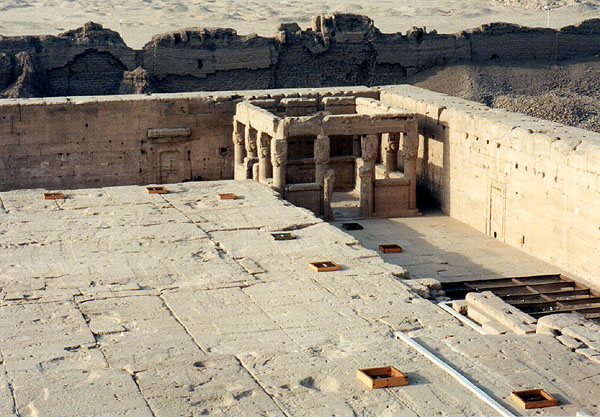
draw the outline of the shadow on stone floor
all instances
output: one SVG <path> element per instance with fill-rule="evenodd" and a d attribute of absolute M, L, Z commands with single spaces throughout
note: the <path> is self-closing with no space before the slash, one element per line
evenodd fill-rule
<path fill-rule="evenodd" d="M 453 282 L 485 278 L 535 275 L 562 272 L 556 268 L 486 235 L 446 215 L 438 209 L 424 208 L 421 216 L 409 218 L 380 218 L 353 220 L 363 226 L 362 230 L 345 231 L 357 239 L 364 247 L 377 251 L 386 262 L 398 265 L 407 270 L 411 278 L 434 278 L 444 282 Z M 404 249 L 402 253 L 383 254 L 378 250 L 381 244 L 398 244 Z M 336 220 L 333 224 L 341 228 L 344 220 Z"/>

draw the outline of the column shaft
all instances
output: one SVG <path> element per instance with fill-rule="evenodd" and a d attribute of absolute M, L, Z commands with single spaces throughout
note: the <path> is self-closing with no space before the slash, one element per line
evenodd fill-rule
<path fill-rule="evenodd" d="M 285 190 L 286 180 L 286 169 L 288 154 L 288 145 L 285 138 L 273 138 L 271 141 L 271 159 L 273 167 L 273 188 L 283 195 Z"/>
<path fill-rule="evenodd" d="M 234 179 L 238 180 L 243 179 L 243 173 L 242 173 L 245 154 L 245 142 L 244 131 L 245 129 L 243 124 L 234 119 L 233 126 L 234 157 Z"/>
<path fill-rule="evenodd" d="M 409 209 L 416 209 L 416 198 L 417 176 L 417 160 L 419 139 L 417 129 L 416 122 L 414 128 L 405 135 L 404 148 L 404 177 L 410 180 L 409 197 Z"/>
<path fill-rule="evenodd" d="M 272 169 L 270 148 L 271 144 L 271 137 L 267 134 L 263 132 L 259 132 L 257 136 L 258 151 L 259 163 L 259 172 L 258 177 L 260 182 L 266 182 L 268 178 L 272 177 Z"/>
<path fill-rule="evenodd" d="M 329 167 L 330 159 L 330 138 L 327 136 L 318 135 L 314 143 L 315 176 L 315 183 L 323 185 L 325 174 Z"/>

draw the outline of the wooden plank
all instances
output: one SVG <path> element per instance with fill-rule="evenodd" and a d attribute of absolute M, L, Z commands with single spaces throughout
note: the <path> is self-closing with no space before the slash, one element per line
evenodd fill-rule
<path fill-rule="evenodd" d="M 583 298 L 569 299 L 554 299 L 534 301 L 527 301 L 513 300 L 509 301 L 505 300 L 510 304 L 519 308 L 524 307 L 531 306 L 535 306 L 552 305 L 557 303 L 564 306 L 581 305 L 600 304 L 600 298 L 596 297 L 581 297 Z"/>
<path fill-rule="evenodd" d="M 523 301 L 523 302 L 528 301 L 546 301 L 548 300 L 544 299 L 542 295 L 537 293 L 528 293 L 524 294 L 515 294 L 505 295 L 501 296 L 502 299 L 508 303 Z"/>
<path fill-rule="evenodd" d="M 555 300 L 558 301 L 560 305 L 567 306 L 583 306 L 600 305 L 600 297 L 587 297 L 583 298 L 571 299 L 567 299 Z"/>
<path fill-rule="evenodd" d="M 563 297 L 579 296 L 584 295 L 589 295 L 590 291 L 586 289 L 574 289 L 576 290 L 558 291 L 552 291 L 544 292 L 543 295 L 549 297 L 553 299 L 559 299 Z M 542 296 L 534 292 L 527 294 L 521 294 L 507 295 L 500 297 L 509 302 L 513 299 L 517 299 L 521 297 L 525 299 L 532 298 L 539 298 Z"/>
<path fill-rule="evenodd" d="M 512 278 L 503 278 L 505 279 L 500 279 L 492 281 L 474 281 L 464 282 L 464 285 L 468 288 L 478 289 L 482 290 L 486 290 L 496 288 L 501 288 L 513 286 L 523 286 L 523 284 L 515 283 Z"/>
<path fill-rule="evenodd" d="M 516 278 L 513 280 L 517 283 L 521 283 L 526 285 L 539 284 L 550 284 L 562 282 L 571 282 L 563 280 L 558 276 L 551 276 L 547 277 L 543 276 L 538 276 L 534 277 L 526 277 Z"/>
<path fill-rule="evenodd" d="M 572 284 L 565 282 L 564 283 L 546 284 L 522 285 L 510 287 L 501 287 L 494 289 L 487 289 L 490 291 L 494 292 L 497 296 L 501 297 L 504 295 L 529 294 L 541 293 L 545 294 L 552 291 L 556 292 L 564 288 L 563 291 L 572 290 L 573 288 Z"/>
<path fill-rule="evenodd" d="M 576 312 L 584 316 L 588 314 L 593 314 L 600 313 L 600 307 L 569 307 L 561 309 L 553 310 L 551 312 L 545 311 L 540 311 L 526 312 L 530 315 L 535 318 L 541 317 L 549 314 L 564 313 L 571 313 Z"/>
<path fill-rule="evenodd" d="M 553 300 L 551 301 L 526 301 L 522 302 L 514 301 L 507 302 L 512 305 L 520 309 L 539 308 L 537 307 L 542 308 L 546 306 L 551 306 L 556 305 L 557 307 L 557 301 Z"/>

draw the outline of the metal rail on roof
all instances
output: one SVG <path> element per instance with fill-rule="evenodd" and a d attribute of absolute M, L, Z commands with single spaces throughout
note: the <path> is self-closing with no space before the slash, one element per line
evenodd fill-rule
<path fill-rule="evenodd" d="M 408 345 L 424 356 L 433 363 L 451 376 L 480 399 L 493 409 L 500 415 L 504 417 L 515 417 L 517 416 L 501 404 L 447 363 L 443 361 L 433 353 L 401 331 L 397 331 L 395 334 L 397 338 L 401 340 Z"/>

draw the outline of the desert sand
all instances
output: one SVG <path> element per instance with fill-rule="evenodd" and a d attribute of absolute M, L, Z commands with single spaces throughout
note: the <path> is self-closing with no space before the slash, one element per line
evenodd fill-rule
<path fill-rule="evenodd" d="M 550 3 L 553 9 L 550 13 L 549 26 L 555 28 L 576 23 L 589 18 L 599 17 L 600 0 L 558 0 L 462 0 L 439 1 L 423 0 L 380 0 L 376 1 L 316 0 L 293 1 L 289 0 L 272 1 L 262 0 L 15 0 L 0 0 L 0 35 L 24 35 L 55 34 L 78 27 L 91 20 L 119 32 L 130 47 L 140 48 L 156 34 L 189 27 L 232 27 L 242 34 L 256 33 L 265 36 L 271 36 L 280 22 L 296 22 L 303 27 L 310 26 L 311 16 L 336 12 L 345 12 L 369 15 L 382 32 L 404 32 L 414 26 L 423 27 L 443 33 L 453 33 L 486 23 L 502 21 L 535 27 L 547 26 L 548 13 L 542 8 Z"/>

